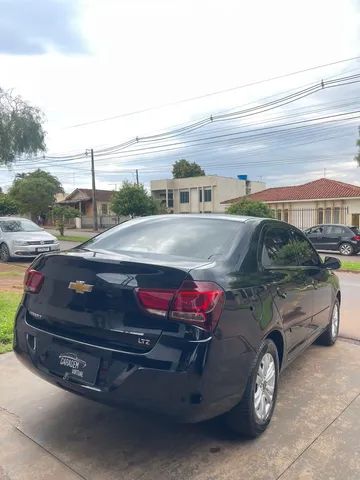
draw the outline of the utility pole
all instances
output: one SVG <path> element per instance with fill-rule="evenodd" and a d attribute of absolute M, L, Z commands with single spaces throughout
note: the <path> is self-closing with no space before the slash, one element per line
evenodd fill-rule
<path fill-rule="evenodd" d="M 138 186 L 139 184 L 139 180 L 138 169 L 136 169 L 136 182 Z"/>
<path fill-rule="evenodd" d="M 92 194 L 93 214 L 93 229 L 94 231 L 98 231 L 98 219 L 97 212 L 96 193 L 95 178 L 94 157 L 94 153 L 93 149 L 90 150 L 91 156 L 91 164 L 92 184 Z"/>

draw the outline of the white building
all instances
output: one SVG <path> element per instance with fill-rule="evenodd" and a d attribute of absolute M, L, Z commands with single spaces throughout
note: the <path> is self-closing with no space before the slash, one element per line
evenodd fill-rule
<path fill-rule="evenodd" d="M 265 189 L 265 184 L 262 182 L 248 180 L 245 174 L 242 179 L 212 175 L 210 176 L 203 176 L 174 179 L 155 180 L 151 181 L 151 193 L 154 199 L 158 201 L 172 213 L 221 213 L 225 212 L 227 206 L 221 203 L 230 198 L 243 196 L 258 192 Z"/>

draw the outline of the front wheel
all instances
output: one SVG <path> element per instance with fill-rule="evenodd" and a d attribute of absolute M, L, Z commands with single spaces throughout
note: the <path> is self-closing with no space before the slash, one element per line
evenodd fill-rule
<path fill-rule="evenodd" d="M 350 243 L 344 242 L 346 243 L 342 243 L 339 248 L 339 252 L 343 255 L 348 256 L 353 254 L 354 252 L 354 248 Z"/>
<path fill-rule="evenodd" d="M 9 249 L 5 243 L 2 243 L 0 246 L 0 260 L 4 262 L 7 262 L 11 259 Z"/>
<path fill-rule="evenodd" d="M 267 427 L 270 422 L 275 406 L 277 394 L 279 370 L 279 362 L 277 348 L 272 340 L 266 339 L 262 344 L 253 366 L 243 397 L 239 404 L 226 414 L 225 418 L 226 422 L 230 429 L 245 436 L 254 438 L 261 434 Z"/>

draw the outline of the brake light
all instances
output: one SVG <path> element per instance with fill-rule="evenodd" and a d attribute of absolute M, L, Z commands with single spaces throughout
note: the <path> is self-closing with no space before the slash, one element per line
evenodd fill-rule
<path fill-rule="evenodd" d="M 138 298 L 141 304 L 149 313 L 165 317 L 168 315 L 169 319 L 190 323 L 201 327 L 209 331 L 213 331 L 218 323 L 224 303 L 225 297 L 224 291 L 216 284 L 212 282 L 207 282 L 185 281 L 178 290 L 152 289 L 137 289 Z"/>
<path fill-rule="evenodd" d="M 24 288 L 25 292 L 32 293 L 39 293 L 40 289 L 41 289 L 44 279 L 44 275 L 40 272 L 37 271 L 33 269 L 28 269 L 25 274 L 24 281 Z"/>
<path fill-rule="evenodd" d="M 360 241 L 360 235 L 356 235 L 352 237 L 352 240 L 356 241 Z"/>

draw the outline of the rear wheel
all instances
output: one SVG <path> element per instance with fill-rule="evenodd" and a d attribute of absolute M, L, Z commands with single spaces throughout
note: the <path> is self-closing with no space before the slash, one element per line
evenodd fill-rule
<path fill-rule="evenodd" d="M 267 427 L 270 422 L 276 402 L 279 370 L 279 362 L 277 348 L 272 340 L 266 339 L 262 344 L 253 366 L 243 397 L 239 404 L 226 414 L 225 418 L 226 422 L 230 429 L 245 436 L 254 438 L 261 434 Z"/>
<path fill-rule="evenodd" d="M 3 242 L 0 246 L 0 260 L 4 262 L 8 262 L 9 261 L 11 257 L 10 258 L 10 253 L 8 248 L 6 244 L 4 243 Z"/>
<path fill-rule="evenodd" d="M 352 245 L 349 243 L 345 242 L 340 245 L 339 250 L 342 255 L 344 255 L 348 256 L 353 254 L 354 253 L 354 249 Z"/>
<path fill-rule="evenodd" d="M 318 338 L 317 342 L 322 345 L 328 346 L 332 346 L 336 341 L 338 336 L 340 320 L 340 308 L 338 299 L 336 299 L 331 314 L 330 318 L 329 323 L 326 329 Z"/>

